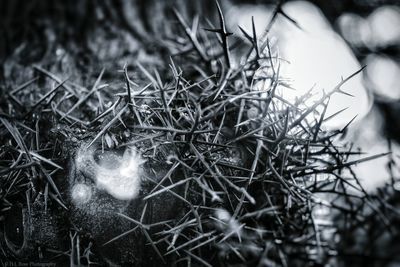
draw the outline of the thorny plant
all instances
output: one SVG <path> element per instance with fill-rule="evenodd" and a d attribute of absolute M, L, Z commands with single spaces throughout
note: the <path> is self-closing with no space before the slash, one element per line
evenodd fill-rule
<path fill-rule="evenodd" d="M 67 207 L 54 176 L 64 170 L 63 142 L 74 136 L 83 139 L 90 139 L 88 146 L 99 144 L 111 148 L 135 145 L 142 148 L 143 157 L 151 157 L 162 152 L 169 151 L 165 158 L 169 168 L 166 175 L 156 182 L 148 194 L 141 197 L 145 203 L 161 193 L 172 194 L 184 207 L 180 216 L 171 221 L 145 224 L 142 220 L 146 211 L 138 218 L 132 218 L 125 214 L 118 215 L 136 224 L 136 227 L 113 238 L 106 243 L 116 242 L 136 231 L 141 232 L 163 262 L 168 255 L 175 255 L 179 262 L 191 262 L 207 266 L 226 264 L 244 264 L 258 266 L 287 266 L 335 263 L 351 254 L 341 246 L 343 235 L 357 229 L 367 229 L 370 218 L 384 226 L 382 231 L 393 231 L 390 199 L 381 195 L 370 196 L 363 188 L 352 170 L 353 165 L 382 155 L 350 161 L 348 156 L 362 154 L 349 146 L 338 146 L 334 143 L 346 130 L 351 121 L 342 130 L 326 131 L 320 126 L 332 117 L 324 117 L 331 94 L 348 94 L 341 90 L 341 86 L 363 70 L 358 71 L 339 82 L 337 86 L 310 106 L 304 100 L 310 97 L 311 91 L 291 103 L 280 97 L 279 90 L 290 90 L 288 84 L 280 75 L 282 60 L 277 52 L 273 50 L 266 35 L 274 19 L 280 14 L 288 18 L 278 6 L 272 20 L 264 34 L 257 33 L 253 24 L 252 33 L 241 29 L 245 41 L 236 39 L 231 43 L 231 34 L 227 31 L 223 14 L 218 5 L 219 23 L 216 28 L 207 20 L 207 30 L 201 30 L 199 16 L 190 23 L 178 11 L 174 11 L 179 27 L 174 36 L 163 44 L 171 51 L 170 73 L 161 73 L 137 63 L 137 68 L 149 82 L 144 87 L 131 80 L 127 65 L 121 73 L 126 88 L 113 96 L 108 91 L 108 84 L 102 84 L 103 69 L 90 90 L 86 90 L 65 78 L 61 78 L 39 66 L 35 66 L 34 77 L 7 93 L 7 100 L 1 111 L 1 211 L 6 212 L 16 200 L 24 199 L 28 209 L 39 194 L 43 194 L 46 202 L 57 203 L 63 210 Z M 71 233 L 71 251 L 65 254 L 73 259 L 79 251 L 79 237 Z M 42 84 L 43 91 L 34 95 L 25 90 L 38 83 Z M 84 254 L 90 262 L 90 245 Z M 159 249 L 159 244 L 167 244 L 166 252 Z M 35 103 L 27 108 L 26 103 Z"/>

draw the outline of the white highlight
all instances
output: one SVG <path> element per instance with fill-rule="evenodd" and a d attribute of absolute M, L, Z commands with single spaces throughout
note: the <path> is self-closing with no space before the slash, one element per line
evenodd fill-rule
<path fill-rule="evenodd" d="M 344 13 L 336 20 L 336 24 L 337 24 L 343 37 L 350 43 L 354 46 L 359 47 L 367 46 L 371 46 L 371 30 L 367 19 L 364 18 L 357 14 L 351 13 Z"/>
<path fill-rule="evenodd" d="M 337 23 L 345 39 L 356 46 L 366 46 L 373 50 L 393 45 L 398 45 L 400 41 L 400 17 L 400 8 L 395 6 L 382 6 L 378 8 L 366 18 L 364 18 L 359 15 L 352 13 L 344 13 L 338 18 Z"/>
<path fill-rule="evenodd" d="M 335 33 L 322 13 L 318 8 L 308 2 L 300 1 L 286 3 L 283 8 L 285 12 L 299 23 L 303 30 L 300 30 L 286 20 L 282 22 L 283 26 L 278 26 L 277 33 L 280 37 L 279 47 L 281 47 L 283 57 L 289 60 L 291 64 L 284 64 L 284 76 L 293 79 L 291 83 L 296 91 L 285 90 L 283 95 L 290 98 L 301 96 L 315 84 L 317 93 L 314 98 L 309 99 L 310 102 L 322 97 L 323 90 L 330 91 L 340 82 L 342 77 L 346 77 L 350 75 L 361 68 L 361 66 L 350 49 L 345 43 L 339 35 Z M 329 128 L 341 128 L 357 115 L 358 120 L 368 113 L 371 106 L 371 102 L 368 98 L 367 92 L 363 85 L 362 75 L 357 75 L 342 86 L 342 90 L 355 96 L 353 98 L 343 94 L 334 94 L 331 98 L 327 111 L 326 117 L 346 108 L 341 114 L 323 124 Z"/>
<path fill-rule="evenodd" d="M 118 151 L 113 150 L 109 151 L 101 151 L 97 150 L 93 147 L 88 147 L 84 143 L 77 153 L 75 160 L 76 168 L 81 172 L 85 173 L 85 176 L 90 178 L 94 183 L 93 189 L 103 190 L 115 198 L 121 200 L 130 200 L 136 197 L 139 193 L 140 189 L 141 177 L 143 170 L 141 165 L 145 162 L 135 150 L 131 148 L 127 148 L 122 156 Z M 77 200 L 77 202 L 87 201 L 84 195 L 88 191 L 80 185 L 75 185 L 72 192 Z"/>
<path fill-rule="evenodd" d="M 73 201 L 77 204 L 84 204 L 88 202 L 91 198 L 92 196 L 92 192 L 91 188 L 87 185 L 82 183 L 78 183 L 73 186 L 71 193 L 71 197 Z"/>
<path fill-rule="evenodd" d="M 122 157 L 116 155 L 112 152 L 105 152 L 96 168 L 95 177 L 96 184 L 99 189 L 102 189 L 114 197 L 121 200 L 129 200 L 135 198 L 138 194 L 140 189 L 141 175 L 142 170 L 141 165 L 145 162 L 133 149 L 127 149 Z"/>
<path fill-rule="evenodd" d="M 235 233 L 239 236 L 241 235 L 241 230 L 243 225 L 240 225 L 238 221 L 232 217 L 230 213 L 226 210 L 222 208 L 220 208 L 215 211 L 216 218 L 221 221 L 219 223 L 218 221 L 218 226 L 225 231 L 226 234 L 230 234 Z"/>
<path fill-rule="evenodd" d="M 368 21 L 372 32 L 371 40 L 377 47 L 381 46 L 398 45 L 400 41 L 400 8 L 393 6 L 383 6 L 378 8 L 368 17 Z"/>
<path fill-rule="evenodd" d="M 231 220 L 231 216 L 230 214 L 227 210 L 220 208 L 218 209 L 217 209 L 215 213 L 217 218 L 222 221 L 225 222 L 229 222 L 230 218 Z"/>
<path fill-rule="evenodd" d="M 372 55 L 367 57 L 367 72 L 368 78 L 371 83 L 374 92 L 389 99 L 396 100 L 400 99 L 400 84 L 399 80 L 400 74 L 400 66 L 393 60 L 387 57 L 383 56 Z"/>
<path fill-rule="evenodd" d="M 306 104 L 310 105 L 322 96 L 323 90 L 330 91 L 340 82 L 342 77 L 346 77 L 359 70 L 361 66 L 350 49 L 339 35 L 335 33 L 323 14 L 315 5 L 305 1 L 293 1 L 283 5 L 283 10 L 300 25 L 303 30 L 299 29 L 285 18 L 279 17 L 272 27 L 269 37 L 273 36 L 277 37 L 277 46 L 281 57 L 291 63 L 281 62 L 281 77 L 290 78 L 290 85 L 297 90 L 282 88 L 279 93 L 287 100 L 292 101 L 304 94 L 315 85 L 315 96 L 308 99 Z M 357 119 L 361 119 L 369 111 L 371 104 L 366 90 L 363 85 L 362 76 L 359 74 L 347 82 L 341 89 L 346 92 L 356 97 L 352 97 L 342 94 L 334 94 L 328 107 L 326 117 L 346 108 L 343 112 L 322 125 L 332 129 L 341 128 L 357 115 Z M 259 6 L 244 5 L 231 9 L 231 14 L 236 14 L 235 21 L 231 21 L 231 27 L 234 22 L 239 21 L 241 27 L 245 28 L 248 33 L 252 33 L 251 20 L 253 14 L 259 37 L 264 33 L 258 27 L 265 29 L 271 19 L 271 9 L 263 9 Z"/>

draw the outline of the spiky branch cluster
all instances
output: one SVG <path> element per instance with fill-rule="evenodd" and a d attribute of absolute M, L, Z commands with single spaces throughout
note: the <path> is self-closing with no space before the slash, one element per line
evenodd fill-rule
<path fill-rule="evenodd" d="M 58 171 L 63 169 L 58 158 L 62 149 L 56 141 L 64 135 L 63 140 L 70 140 L 71 135 L 81 139 L 89 139 L 88 146 L 124 147 L 135 145 L 148 160 L 159 154 L 165 163 L 166 175 L 153 183 L 152 189 L 141 198 L 145 203 L 160 194 L 170 194 L 182 204 L 182 210 L 174 220 L 147 224 L 142 221 L 144 217 L 132 218 L 125 214 L 118 214 L 137 225 L 135 232 L 140 230 L 163 262 L 173 255 L 181 260 L 191 260 L 205 266 L 239 263 L 262 266 L 278 265 L 287 266 L 329 262 L 337 256 L 345 254 L 338 245 L 337 235 L 365 218 L 363 207 L 367 206 L 385 223 L 390 224 L 384 212 L 379 211 L 382 200 L 368 195 L 352 171 L 352 165 L 367 159 L 348 161 L 349 155 L 360 154 L 349 148 L 337 147 L 334 142 L 347 128 L 333 132 L 322 131 L 321 126 L 327 119 L 325 113 L 331 94 L 342 93 L 341 86 L 360 71 L 339 82 L 335 88 L 311 105 L 304 104 L 309 92 L 292 104 L 281 97 L 278 90 L 285 90 L 288 85 L 280 76 L 281 59 L 271 48 L 267 38 L 258 36 L 253 23 L 253 31 L 249 33 L 242 29 L 244 40 L 237 40 L 234 46 L 249 49 L 243 53 L 233 49 L 228 41 L 231 35 L 226 29 L 223 13 L 218 5 L 220 24 L 216 28 L 208 21 L 208 31 L 200 30 L 198 17 L 191 26 L 177 10 L 175 14 L 180 26 L 174 39 L 165 44 L 173 54 L 169 65 L 170 73 L 160 73 L 138 64 L 138 69 L 150 82 L 145 86 L 140 86 L 130 79 L 126 66 L 123 71 L 125 90 L 109 98 L 107 85 L 101 85 L 103 70 L 91 89 L 85 90 L 62 79 L 40 67 L 35 67 L 37 75 L 8 94 L 9 103 L 0 115 L 2 138 L 2 182 L 1 203 L 4 211 L 12 205 L 8 199 L 23 195 L 29 206 L 34 194 L 41 192 L 66 209 L 62 195 L 52 177 Z M 32 98 L 22 91 L 44 77 L 55 85 L 27 108 L 23 105 Z M 54 127 L 47 133 L 39 132 L 44 119 Z M 334 224 L 334 214 L 338 215 L 353 222 Z M 127 231 L 109 241 L 115 242 L 133 231 Z M 114 101 L 105 106 L 105 99 Z"/>

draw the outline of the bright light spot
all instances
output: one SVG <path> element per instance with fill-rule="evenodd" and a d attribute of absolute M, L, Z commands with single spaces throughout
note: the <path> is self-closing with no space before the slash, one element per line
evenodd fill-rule
<path fill-rule="evenodd" d="M 225 230 L 228 234 L 235 232 L 239 237 L 241 233 L 241 227 L 238 222 L 239 221 L 235 220 L 227 210 L 220 208 L 215 211 L 216 216 L 222 223 L 219 224 L 219 227 Z"/>
<path fill-rule="evenodd" d="M 398 181 L 394 183 L 393 188 L 398 191 L 400 191 L 400 181 Z"/>
<path fill-rule="evenodd" d="M 308 99 L 307 105 L 322 97 L 323 91 L 327 92 L 331 90 L 344 78 L 359 70 L 361 66 L 350 49 L 339 35 L 335 33 L 326 18 L 316 6 L 306 1 L 293 1 L 283 5 L 283 10 L 301 26 L 301 30 L 280 15 L 271 30 L 270 36 L 277 36 L 277 47 L 281 57 L 291 63 L 281 61 L 281 76 L 290 79 L 289 84 L 297 90 L 291 90 L 287 88 L 280 88 L 280 92 L 285 99 L 293 102 L 297 98 L 303 95 L 314 86 L 315 96 Z M 355 97 L 350 97 L 343 94 L 334 94 L 328 107 L 326 117 L 336 113 L 341 110 L 346 109 L 336 116 L 323 124 L 324 127 L 332 129 L 341 128 L 357 115 L 357 120 L 361 119 L 369 110 L 372 105 L 362 81 L 362 75 L 357 75 L 345 84 L 341 89 Z M 262 35 L 270 19 L 271 9 L 263 8 L 257 6 L 241 5 L 231 10 L 234 20 L 230 24 L 237 23 L 249 33 L 252 33 L 251 24 L 251 16 L 254 16 L 258 36 Z M 260 85 L 256 83 L 256 89 L 260 89 Z M 264 88 L 269 88 L 267 83 Z"/>
<path fill-rule="evenodd" d="M 87 185 L 82 183 L 78 183 L 73 186 L 71 193 L 71 197 L 73 201 L 76 204 L 84 204 L 88 202 L 91 198 L 92 196 L 92 192 L 91 188 Z"/>
<path fill-rule="evenodd" d="M 216 217 L 220 220 L 224 222 L 228 222 L 231 218 L 231 216 L 229 212 L 227 210 L 223 209 L 217 209 L 215 213 L 216 213 Z"/>
<path fill-rule="evenodd" d="M 329 22 L 318 7 L 311 3 L 306 1 L 292 1 L 294 2 L 289 2 L 283 5 L 282 8 L 284 12 L 297 22 L 304 31 L 314 35 L 320 33 L 326 34 L 325 31 L 331 31 L 331 27 Z M 294 26 L 292 22 L 289 21 L 281 16 L 279 23 L 288 26 L 293 29 Z M 282 25 L 278 25 L 279 28 Z M 290 34 L 289 32 L 284 34 Z M 293 30 L 290 32 L 294 32 Z M 298 33 L 298 31 L 295 32 Z"/>
<path fill-rule="evenodd" d="M 361 47 L 363 46 L 370 47 L 373 49 L 377 47 L 384 47 L 392 45 L 398 45 L 400 42 L 400 8 L 393 6 L 385 6 L 378 8 L 370 15 L 365 19 L 357 14 L 349 13 L 345 13 L 340 16 L 336 22 L 344 38 L 353 45 Z"/>
<path fill-rule="evenodd" d="M 75 160 L 76 166 L 80 171 L 85 173 L 86 177 L 90 177 L 93 181 L 98 189 L 103 190 L 115 198 L 122 200 L 129 200 L 135 198 L 138 194 L 140 190 L 141 177 L 142 173 L 142 165 L 145 161 L 131 148 L 126 149 L 122 156 L 117 150 L 103 152 L 97 151 L 92 147 L 88 148 L 84 145 L 77 152 Z M 76 191 L 76 196 L 79 197 L 82 192 L 80 191 Z"/>
<path fill-rule="evenodd" d="M 385 47 L 386 46 L 400 44 L 400 8 L 393 6 L 382 6 L 374 11 L 368 18 L 371 29 L 373 35 L 371 39 L 375 44 L 377 46 Z"/>
<path fill-rule="evenodd" d="M 393 60 L 387 57 L 381 56 L 369 56 L 367 59 L 367 75 L 368 79 L 371 84 L 371 88 L 378 94 L 387 98 L 395 100 L 400 99 L 400 80 L 399 82 L 400 74 L 400 66 Z"/>
<path fill-rule="evenodd" d="M 254 17 L 256 32 L 260 34 L 264 32 L 264 31 L 267 26 L 271 12 L 271 9 L 264 5 L 259 5 L 243 4 L 238 6 L 232 5 L 227 9 L 225 17 L 226 17 L 229 30 L 233 32 L 239 36 L 243 36 L 238 26 L 242 27 L 247 33 L 252 33 L 252 22 L 251 17 Z"/>
<path fill-rule="evenodd" d="M 141 165 L 145 162 L 133 149 L 127 149 L 122 157 L 117 158 L 114 152 L 105 152 L 97 167 L 95 176 L 96 184 L 99 188 L 104 190 L 115 198 L 123 200 L 127 200 L 135 198 L 139 194 L 140 186 L 142 169 Z"/>
<path fill-rule="evenodd" d="M 291 85 L 297 90 L 285 90 L 282 95 L 288 99 L 293 99 L 302 95 L 315 85 L 315 92 L 317 92 L 313 98 L 308 99 L 309 103 L 322 97 L 323 91 L 328 92 L 332 90 L 342 79 L 350 75 L 361 68 L 361 66 L 350 49 L 345 43 L 339 35 L 334 32 L 320 10 L 310 3 L 301 1 L 296 2 L 289 2 L 283 6 L 284 11 L 292 18 L 298 22 L 303 31 L 286 21 L 278 25 L 275 32 L 279 37 L 279 47 L 281 47 L 282 57 L 291 62 L 283 65 L 283 75 L 288 78 L 292 79 Z M 343 94 L 334 94 L 331 98 L 327 111 L 326 116 L 327 117 L 341 110 L 346 109 L 323 125 L 328 128 L 341 128 L 357 115 L 358 119 L 362 118 L 369 110 L 371 105 L 366 90 L 363 85 L 361 75 L 357 75 L 342 86 L 342 90 L 354 96 L 353 98 Z"/>
<path fill-rule="evenodd" d="M 344 13 L 338 18 L 336 22 L 338 26 L 343 37 L 350 43 L 354 46 L 358 47 L 369 46 L 371 37 L 371 32 L 368 21 L 360 16 L 356 14 L 352 13 Z"/>

